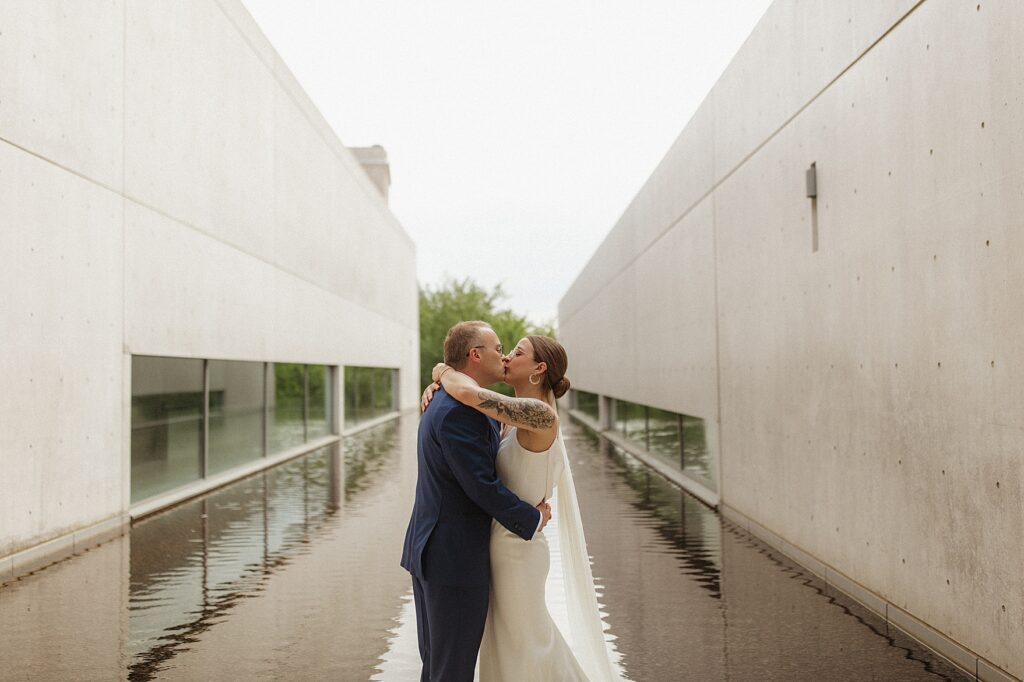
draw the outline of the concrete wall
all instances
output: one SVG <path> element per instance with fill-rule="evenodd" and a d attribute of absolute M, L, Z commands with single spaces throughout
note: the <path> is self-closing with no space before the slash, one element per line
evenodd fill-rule
<path fill-rule="evenodd" d="M 17 0 L 0 4 L 0 237 L 2 245 L 0 324 L 6 351 L 0 355 L 0 472 L 0 557 L 125 512 L 128 506 L 131 354 L 246 360 L 400 367 L 402 408 L 414 406 L 418 393 L 418 325 L 415 248 L 355 159 L 340 142 L 237 0 L 189 0 L 185 2 L 69 2 Z"/>
<path fill-rule="evenodd" d="M 1024 105 L 1018 76 L 1024 69 L 1024 6 L 1017 3 L 966 3 L 955 0 L 843 2 L 777 0 L 560 303 L 560 331 L 569 351 L 574 387 L 705 418 L 718 426 L 722 502 L 1003 670 L 1024 677 L 1024 533 L 1024 415 L 1024 356 L 1020 352 L 1024 321 L 1018 301 L 1024 275 L 1019 217 L 1024 211 Z M 813 161 L 818 168 L 818 251 L 812 251 L 811 202 L 805 195 L 804 173 Z"/>

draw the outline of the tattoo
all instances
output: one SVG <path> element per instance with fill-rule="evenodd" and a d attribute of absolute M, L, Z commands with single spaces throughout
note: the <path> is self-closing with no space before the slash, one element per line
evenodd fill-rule
<path fill-rule="evenodd" d="M 534 398 L 510 398 L 492 391 L 482 390 L 478 394 L 479 406 L 486 409 L 494 409 L 500 417 L 505 417 L 510 423 L 536 429 L 544 429 L 549 428 L 555 424 L 556 416 L 551 407 L 542 401 Z"/>

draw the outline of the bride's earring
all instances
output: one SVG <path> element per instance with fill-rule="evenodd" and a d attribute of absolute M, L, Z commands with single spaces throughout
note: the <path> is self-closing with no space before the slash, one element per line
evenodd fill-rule
<path fill-rule="evenodd" d="M 536 374 L 533 374 L 529 375 L 528 380 L 531 385 L 538 385 L 541 383 L 541 379 L 539 378 L 539 374 L 534 373 Z M 538 376 L 538 381 L 534 381 L 534 376 Z"/>

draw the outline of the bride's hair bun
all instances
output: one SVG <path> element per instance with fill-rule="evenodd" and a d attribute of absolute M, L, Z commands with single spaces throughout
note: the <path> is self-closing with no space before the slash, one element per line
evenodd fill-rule
<path fill-rule="evenodd" d="M 555 398 L 561 398 L 570 388 L 570 382 L 567 376 L 563 376 L 552 389 L 554 394 Z"/>
<path fill-rule="evenodd" d="M 530 335 L 524 338 L 529 340 L 533 348 L 534 361 L 547 363 L 547 368 L 545 372 L 545 384 L 553 393 L 556 398 L 561 398 L 569 389 L 571 383 L 565 375 L 568 364 L 567 354 L 563 346 L 553 338 L 536 335 Z"/>

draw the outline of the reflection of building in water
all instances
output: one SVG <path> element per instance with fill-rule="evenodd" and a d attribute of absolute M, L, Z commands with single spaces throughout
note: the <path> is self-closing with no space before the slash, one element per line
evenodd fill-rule
<path fill-rule="evenodd" d="M 218 657 L 233 661 L 232 668 L 267 665 L 267 661 L 251 661 L 252 639 L 270 639 L 267 645 L 290 650 L 316 648 L 312 642 L 296 643 L 295 638 L 335 643 L 316 655 L 338 658 L 320 672 L 346 680 L 371 667 L 380 634 L 353 635 L 366 627 L 368 618 L 389 620 L 397 586 L 406 587 L 407 576 L 403 571 L 382 572 L 379 554 L 388 558 L 388 566 L 395 566 L 393 551 L 405 527 L 394 523 L 383 533 L 376 521 L 368 523 L 364 506 L 385 503 L 407 514 L 407 504 L 395 496 L 409 494 L 394 487 L 380 499 L 382 482 L 394 483 L 403 468 L 415 469 L 415 458 L 401 448 L 414 443 L 415 421 L 391 421 L 374 429 L 365 430 L 327 447 L 134 524 L 131 533 L 131 585 L 128 609 L 130 638 L 128 642 L 129 680 L 155 679 L 167 666 L 202 670 L 217 678 Z M 364 561 L 374 567 L 373 578 L 358 582 L 359 589 L 378 596 L 381 606 L 361 612 L 327 605 L 333 601 L 344 606 L 353 595 L 333 583 L 346 573 L 365 574 Z M 316 664 L 304 658 L 291 663 L 299 678 Z M 213 633 L 214 627 L 245 628 L 243 636 Z M 307 632 L 313 621 L 320 623 L 315 632 Z M 233 674 L 247 678 L 261 675 L 237 672 Z M 367 545 L 375 547 L 371 557 L 364 552 Z M 348 650 L 362 647 L 358 658 Z"/>
<path fill-rule="evenodd" d="M 903 629 L 930 643 L 970 672 L 994 680 L 996 668 L 1024 678 L 1024 581 L 1020 580 L 1024 422 L 1020 408 L 1024 371 L 1017 345 L 1024 332 L 1019 299 L 1021 232 L 1014 217 L 1024 212 L 1019 169 L 1024 147 L 1017 122 L 1024 117 L 1019 78 L 1023 57 L 1014 28 L 1024 24 L 1024 5 L 1017 3 L 959 3 L 940 0 L 837 4 L 778 1 L 767 13 L 560 303 L 559 328 L 570 355 L 576 413 L 624 447 Z"/>
<path fill-rule="evenodd" d="M 105 8 L 61 5 L 61 12 L 21 12 L 18 7 L 0 8 L 5 72 L 19 76 L 0 80 L 2 202 L 7 228 L 0 282 L 6 294 L 0 320 L 11 341 L 0 413 L 0 580 L 33 569 L 122 531 L 127 520 L 299 454 L 337 443 L 339 435 L 416 405 L 418 349 L 414 244 L 386 207 L 390 178 L 385 151 L 377 146 L 354 156 L 335 135 L 237 0 L 206 0 L 187 4 L 115 4 Z"/>

